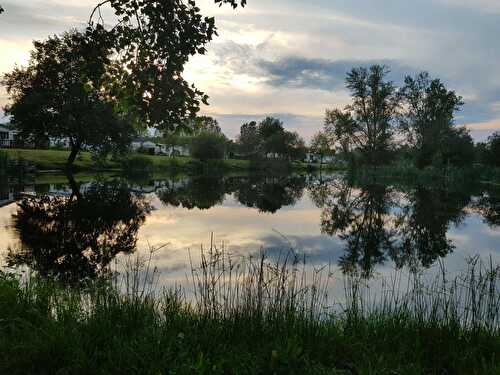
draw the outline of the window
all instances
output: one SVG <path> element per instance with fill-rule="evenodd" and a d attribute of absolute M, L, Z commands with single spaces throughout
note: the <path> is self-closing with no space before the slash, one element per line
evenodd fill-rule
<path fill-rule="evenodd" d="M 9 133 L 7 132 L 0 132 L 0 140 L 8 140 L 9 138 Z"/>

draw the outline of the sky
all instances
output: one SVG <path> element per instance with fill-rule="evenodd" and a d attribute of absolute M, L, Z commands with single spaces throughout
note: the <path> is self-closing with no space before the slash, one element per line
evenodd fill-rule
<path fill-rule="evenodd" d="M 466 104 L 456 116 L 456 125 L 467 125 L 476 140 L 482 141 L 500 127 L 500 0 L 273 0 L 249 0 L 245 8 L 218 7 L 210 0 L 197 0 L 204 15 L 215 16 L 219 35 L 209 46 L 207 55 L 193 57 L 186 67 L 185 78 L 210 95 L 210 105 L 202 108 L 203 113 L 217 118 L 227 136 L 235 137 L 242 123 L 271 115 L 282 119 L 286 128 L 298 132 L 307 139 L 322 127 L 325 109 L 343 108 L 349 101 L 349 95 L 344 86 L 345 73 L 353 67 L 382 63 L 391 68 L 390 79 L 400 84 L 405 75 L 425 70 L 462 96 Z M 27 62 L 32 39 L 43 39 L 52 34 L 84 25 L 96 0 L 0 0 L 6 12 L 0 16 L 0 74 Z M 0 87 L 0 107 L 7 102 L 5 91 Z"/>

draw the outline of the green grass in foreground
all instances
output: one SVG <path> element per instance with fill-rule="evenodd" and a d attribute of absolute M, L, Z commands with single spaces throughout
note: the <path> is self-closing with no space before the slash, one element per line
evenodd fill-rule
<path fill-rule="evenodd" d="M 68 288 L 34 278 L 22 284 L 14 277 L 0 274 L 0 374 L 302 374 L 498 374 L 500 370 L 499 296 L 495 294 L 499 269 L 477 270 L 475 266 L 464 276 L 447 285 L 452 288 L 446 291 L 441 284 L 436 284 L 433 290 L 423 290 L 419 284 L 402 299 L 386 293 L 376 308 L 368 309 L 354 297 L 344 310 L 336 314 L 320 313 L 325 297 L 324 285 L 316 277 L 312 287 L 305 287 L 304 278 L 295 262 L 272 262 L 262 258 L 237 265 L 222 253 L 210 251 L 209 256 L 202 259 L 200 268 L 193 269 L 195 300 L 188 303 L 181 290 L 175 289 L 153 294 L 150 281 L 141 281 L 137 268 L 127 273 L 122 284 L 95 283 L 85 288 Z M 359 295 L 360 288 L 348 283 L 349 296 Z M 460 311 L 459 295 L 467 308 Z"/>

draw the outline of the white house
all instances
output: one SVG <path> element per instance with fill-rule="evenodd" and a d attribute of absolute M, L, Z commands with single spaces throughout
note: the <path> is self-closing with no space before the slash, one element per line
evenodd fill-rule
<path fill-rule="evenodd" d="M 143 150 L 151 154 L 160 155 L 183 156 L 190 156 L 189 148 L 185 146 L 178 146 L 178 145 L 170 147 L 164 144 L 158 143 L 143 139 L 139 139 L 132 141 L 131 146 L 133 151 Z"/>
<path fill-rule="evenodd" d="M 0 148 L 8 148 L 15 147 L 17 138 L 17 135 L 19 132 L 3 125 L 0 125 Z"/>
<path fill-rule="evenodd" d="M 310 163 L 319 163 L 321 160 L 321 155 L 318 154 L 313 152 L 307 152 L 305 158 L 305 162 Z M 336 161 L 337 160 L 335 156 L 333 155 L 324 155 L 323 159 L 323 163 L 332 163 Z"/>

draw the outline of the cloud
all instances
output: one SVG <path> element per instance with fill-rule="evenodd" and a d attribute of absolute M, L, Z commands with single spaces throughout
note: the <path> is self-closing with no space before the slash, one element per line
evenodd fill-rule
<path fill-rule="evenodd" d="M 262 60 L 257 63 L 271 78 L 269 84 L 277 86 L 282 86 L 306 88 L 315 88 L 329 91 L 340 90 L 344 89 L 346 75 L 352 68 L 361 66 L 366 67 L 376 64 L 385 65 L 391 70 L 388 79 L 398 82 L 401 82 L 406 74 L 413 74 L 415 70 L 395 60 L 344 60 L 310 59 L 297 56 L 291 56 L 275 61 L 268 61 Z"/>
<path fill-rule="evenodd" d="M 500 129 L 500 118 L 499 118 L 484 122 L 472 123 L 466 125 L 467 128 L 477 130 L 493 130 Z"/>
<path fill-rule="evenodd" d="M 442 3 L 448 5 L 462 7 L 475 10 L 479 12 L 492 13 L 496 14 L 500 12 L 500 2 L 497 0 L 438 0 Z"/>
<path fill-rule="evenodd" d="M 403 2 L 395 0 L 357 0 L 347 1 L 316 0 L 310 3 L 299 0 L 253 0 L 243 9 L 233 10 L 229 7 L 217 7 L 212 0 L 197 0 L 204 14 L 216 17 L 219 35 L 210 45 L 208 55 L 193 57 L 185 70 L 185 78 L 210 95 L 211 106 L 202 108 L 204 112 L 219 116 L 226 122 L 226 116 L 255 116 L 259 118 L 271 113 L 290 114 L 290 123 L 305 134 L 310 132 L 309 121 L 320 127 L 325 108 L 342 107 L 348 102 L 349 96 L 343 86 L 346 71 L 354 66 L 384 63 L 393 68 L 391 79 L 398 82 L 404 74 L 424 70 L 443 80 L 447 86 L 465 97 L 466 104 L 457 117 L 457 124 L 485 123 L 497 118 L 500 100 L 500 70 L 496 61 L 500 60 L 497 37 L 500 33 L 498 18 L 499 0 L 422 0 L 414 2 Z M 83 25 L 87 20 L 95 0 L 0 0 L 6 11 L 0 18 L 0 74 L 11 69 L 15 63 L 26 63 L 32 40 L 44 38 L 51 34 Z M 105 13 L 106 21 L 113 17 L 108 7 Z"/>

